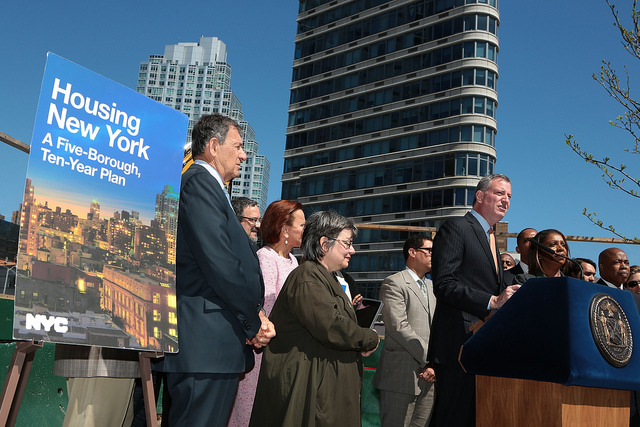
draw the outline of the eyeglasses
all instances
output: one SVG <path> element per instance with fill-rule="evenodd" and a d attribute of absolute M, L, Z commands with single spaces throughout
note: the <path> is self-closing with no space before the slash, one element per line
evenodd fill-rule
<path fill-rule="evenodd" d="M 432 254 L 432 248 L 422 247 L 418 248 L 416 248 L 416 250 L 420 250 L 425 251 L 426 254 Z"/>
<path fill-rule="evenodd" d="M 353 247 L 353 241 L 348 240 L 336 239 L 331 239 L 333 240 L 341 243 L 346 250 L 347 248 L 347 250 Z"/>
<path fill-rule="evenodd" d="M 254 226 L 260 223 L 261 221 L 262 220 L 258 217 L 252 217 L 240 216 L 240 218 L 245 219 L 250 223 L 252 223 Z"/>
<path fill-rule="evenodd" d="M 626 283 L 626 285 L 628 288 L 632 288 L 637 286 L 640 285 L 640 282 L 638 281 L 630 281 Z"/>

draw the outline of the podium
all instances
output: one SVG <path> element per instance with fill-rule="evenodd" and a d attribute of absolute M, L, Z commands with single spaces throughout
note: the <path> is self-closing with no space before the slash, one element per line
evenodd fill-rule
<path fill-rule="evenodd" d="M 629 426 L 630 390 L 640 390 L 640 319 L 634 298 L 630 292 L 565 277 L 529 279 L 464 345 L 460 355 L 460 363 L 467 372 L 476 375 L 476 426 L 597 426 Z"/>

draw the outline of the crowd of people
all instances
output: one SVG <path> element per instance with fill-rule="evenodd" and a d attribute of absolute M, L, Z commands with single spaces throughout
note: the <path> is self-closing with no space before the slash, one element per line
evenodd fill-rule
<path fill-rule="evenodd" d="M 516 251 L 520 254 L 520 261 L 509 269 L 505 268 L 503 280 L 505 284 L 524 283 L 530 278 L 537 277 L 557 277 L 566 276 L 623 290 L 628 290 L 636 294 L 640 294 L 640 266 L 636 265 L 630 266 L 627 255 L 622 249 L 613 247 L 603 250 L 599 255 L 597 263 L 591 259 L 578 257 L 571 258 L 568 242 L 563 233 L 555 229 L 547 229 L 539 232 L 530 228 L 522 230 L 518 235 Z M 601 273 L 597 277 L 598 268 Z"/>
<path fill-rule="evenodd" d="M 304 425 L 355 425 L 360 423 L 360 392 L 363 376 L 361 358 L 372 354 L 378 347 L 379 335 L 371 328 L 359 326 L 353 306 L 363 297 L 352 290 L 341 271 L 347 267 L 354 252 L 353 241 L 358 233 L 353 221 L 331 211 L 316 212 L 306 219 L 301 204 L 283 199 L 270 204 L 262 217 L 255 203 L 243 198 L 230 200 L 223 184 L 238 175 L 241 163 L 246 159 L 237 123 L 220 115 L 202 116 L 194 127 L 192 141 L 193 165 L 183 174 L 178 228 L 177 293 L 180 352 L 166 355 L 158 370 L 165 375 L 170 406 L 162 415 L 169 425 L 299 426 Z M 305 260 L 299 264 L 290 251 L 299 246 Z M 265 245 L 258 250 L 256 243 L 258 235 Z"/>
<path fill-rule="evenodd" d="M 163 426 L 361 426 L 362 358 L 373 354 L 381 343 L 377 332 L 367 325 L 360 325 L 354 309 L 362 299 L 345 270 L 349 265 L 358 231 L 353 221 L 333 211 L 315 212 L 306 218 L 300 202 L 282 200 L 271 203 L 262 216 L 256 203 L 246 198 L 231 199 L 223 184 L 236 177 L 245 158 L 239 124 L 219 114 L 201 116 L 192 133 L 193 164 L 182 176 L 177 244 L 177 302 L 179 353 L 167 354 L 153 369 L 164 379 Z M 380 289 L 385 335 L 373 384 L 380 392 L 380 421 L 383 426 L 475 426 L 475 376 L 466 373 L 457 361 L 462 344 L 530 278 L 568 276 L 629 291 L 640 301 L 640 267 L 630 267 L 625 251 L 611 247 L 600 254 L 596 270 L 596 262 L 582 258 L 571 259 L 567 238 L 558 230 L 522 229 L 517 238 L 516 256 L 500 254 L 493 229 L 510 208 L 511 184 L 506 175 L 489 175 L 478 182 L 471 212 L 444 222 L 433 239 L 427 234 L 411 234 L 402 247 L 406 268 L 384 279 Z M 299 261 L 291 252 L 299 246 L 303 258 Z M 257 249 L 258 237 L 265 246 Z"/>

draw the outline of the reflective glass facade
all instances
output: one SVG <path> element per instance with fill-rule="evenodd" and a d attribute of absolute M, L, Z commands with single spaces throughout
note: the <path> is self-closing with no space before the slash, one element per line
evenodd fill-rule
<path fill-rule="evenodd" d="M 191 133 L 194 125 L 201 116 L 207 114 L 219 113 L 232 118 L 240 124 L 247 160 L 241 167 L 239 177 L 233 180 L 231 194 L 233 198 L 242 196 L 250 198 L 258 203 L 261 213 L 266 209 L 267 204 L 270 169 L 270 163 L 265 156 L 259 155 L 255 132 L 249 123 L 245 121 L 241 103 L 231 88 L 231 66 L 227 61 L 226 44 L 215 37 L 202 36 L 198 43 L 189 42 L 172 45 L 166 45 L 164 55 L 150 55 L 148 62 L 141 63 L 138 76 L 137 91 L 155 100 L 184 113 L 189 118 L 187 134 L 187 148 L 191 143 Z"/>
<path fill-rule="evenodd" d="M 499 14 L 497 0 L 415 0 L 411 1 L 357 0 L 300 0 L 286 143 L 282 198 L 301 201 L 308 212 L 331 208 L 361 223 L 422 226 L 437 226 L 446 218 L 461 215 L 470 210 L 475 186 L 480 178 L 495 172 L 496 153 Z M 382 278 L 405 267 L 400 250 L 408 232 L 361 229 L 356 242 L 356 253 L 348 270 L 365 294 L 375 297 Z"/>

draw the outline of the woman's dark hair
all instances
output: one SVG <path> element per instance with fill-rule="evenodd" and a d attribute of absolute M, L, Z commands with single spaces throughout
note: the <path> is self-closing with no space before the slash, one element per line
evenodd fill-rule
<path fill-rule="evenodd" d="M 327 248 L 331 248 L 335 244 L 335 240 L 344 229 L 349 229 L 352 231 L 354 240 L 357 235 L 357 228 L 352 220 L 342 216 L 334 211 L 319 211 L 313 213 L 306 221 L 302 239 L 301 250 L 305 259 L 314 261 L 318 261 L 324 257 L 325 252 L 322 247 L 320 241 L 322 237 L 327 237 L 329 240 Z"/>
<path fill-rule="evenodd" d="M 544 274 L 540 265 L 540 253 L 545 251 L 538 246 L 533 241 L 530 246 L 528 263 L 529 273 L 538 276 L 536 275 Z M 569 245 L 563 233 L 556 229 L 547 229 L 539 232 L 531 239 L 543 245 L 547 246 L 544 241 L 549 235 L 556 234 L 560 235 L 564 241 L 567 253 L 566 257 L 570 257 Z"/>

